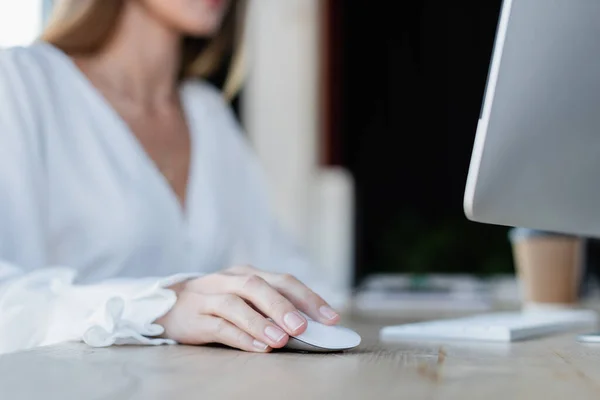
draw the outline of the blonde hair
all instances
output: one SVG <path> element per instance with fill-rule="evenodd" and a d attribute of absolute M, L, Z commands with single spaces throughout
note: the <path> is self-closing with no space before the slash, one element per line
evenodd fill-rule
<path fill-rule="evenodd" d="M 60 0 L 54 9 L 47 26 L 42 34 L 41 39 L 53 45 L 69 55 L 81 55 L 92 54 L 100 50 L 111 38 L 115 31 L 124 7 L 126 0 Z M 231 51 L 232 57 L 228 69 L 228 75 L 223 86 L 223 92 L 226 98 L 231 100 L 239 90 L 244 79 L 243 30 L 246 7 L 246 0 L 233 0 L 219 32 L 212 39 L 203 39 L 191 37 L 184 37 L 180 74 L 180 78 L 199 78 L 208 79 L 222 67 L 226 56 Z"/>

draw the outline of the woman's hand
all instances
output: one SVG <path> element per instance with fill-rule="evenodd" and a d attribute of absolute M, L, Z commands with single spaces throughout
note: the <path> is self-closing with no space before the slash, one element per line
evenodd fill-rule
<path fill-rule="evenodd" d="M 247 266 L 233 268 L 182 283 L 171 288 L 177 292 L 178 299 L 171 311 L 155 322 L 165 327 L 164 336 L 183 344 L 198 344 L 218 343 L 252 352 L 267 352 L 274 348 L 282 348 L 287 342 L 290 335 L 297 335 L 305 331 L 308 322 L 298 311 L 302 311 L 315 320 L 328 325 L 335 325 L 341 317 L 330 308 L 324 300 L 291 275 L 267 273 Z"/>

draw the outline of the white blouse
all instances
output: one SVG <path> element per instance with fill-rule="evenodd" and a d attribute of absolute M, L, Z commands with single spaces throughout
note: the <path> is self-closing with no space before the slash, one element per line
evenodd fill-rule
<path fill-rule="evenodd" d="M 175 343 L 158 337 L 164 329 L 152 322 L 168 311 L 176 301 L 175 293 L 165 287 L 186 278 L 212 272 L 237 264 L 250 264 L 265 270 L 291 272 L 318 291 L 322 283 L 312 279 L 308 263 L 277 226 L 266 197 L 267 189 L 259 164 L 228 105 L 216 89 L 201 81 L 188 81 L 181 86 L 181 97 L 192 137 L 192 158 L 186 205 L 184 210 L 168 183 L 122 119 L 66 55 L 47 43 L 37 43 L 28 47 L 0 51 L 0 353 L 66 341 L 81 340 L 93 346 L 131 343 L 148 344 Z"/>

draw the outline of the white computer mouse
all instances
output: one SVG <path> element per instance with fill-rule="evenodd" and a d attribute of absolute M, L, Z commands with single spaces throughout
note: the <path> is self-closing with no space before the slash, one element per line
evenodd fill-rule
<path fill-rule="evenodd" d="M 361 342 L 361 336 L 353 330 L 338 325 L 332 326 L 325 325 L 313 320 L 305 314 L 302 315 L 307 319 L 308 323 L 306 330 L 302 334 L 289 338 L 288 342 L 284 348 L 291 350 L 295 350 L 311 352 L 334 352 L 348 350 L 357 347 Z"/>

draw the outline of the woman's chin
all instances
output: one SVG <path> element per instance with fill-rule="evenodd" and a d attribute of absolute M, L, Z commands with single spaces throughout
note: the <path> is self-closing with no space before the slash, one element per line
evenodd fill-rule
<path fill-rule="evenodd" d="M 186 29 L 181 29 L 182 34 L 193 37 L 202 38 L 209 38 L 216 35 L 219 31 L 221 27 L 220 21 L 213 23 L 206 23 L 206 22 L 201 25 L 190 26 L 185 28 Z"/>

